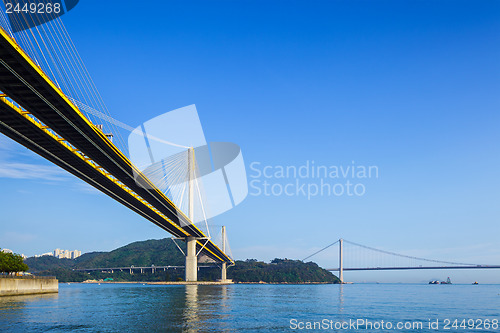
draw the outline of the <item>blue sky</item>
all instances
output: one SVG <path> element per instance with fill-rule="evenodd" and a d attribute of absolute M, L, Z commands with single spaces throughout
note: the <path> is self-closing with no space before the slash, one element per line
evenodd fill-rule
<path fill-rule="evenodd" d="M 227 226 L 232 252 L 237 259 L 252 258 L 267 260 L 277 257 L 302 258 L 341 237 L 370 246 L 418 256 L 472 263 L 500 263 L 499 221 L 500 107 L 500 3 L 494 1 L 156 1 L 148 3 L 83 1 L 62 18 L 113 117 L 134 126 L 170 110 L 195 103 L 208 140 L 239 143 L 250 177 L 250 164 L 296 166 L 312 161 L 318 166 L 377 165 L 379 177 L 362 180 L 367 192 L 362 196 L 273 197 L 249 196 L 242 204 L 214 220 L 214 224 Z M 0 140 L 0 200 L 2 208 L 0 246 L 30 255 L 51 251 L 56 247 L 89 251 L 110 250 L 136 240 L 167 237 L 167 233 L 2 136 Z M 359 281 L 381 279 L 385 281 L 443 279 L 451 273 L 420 272 L 391 274 L 351 274 L 348 279 Z M 498 272 L 467 272 L 455 278 L 498 282 Z M 337 262 L 333 251 L 316 258 L 323 267 Z M 271 181 L 284 184 L 291 179 Z"/>

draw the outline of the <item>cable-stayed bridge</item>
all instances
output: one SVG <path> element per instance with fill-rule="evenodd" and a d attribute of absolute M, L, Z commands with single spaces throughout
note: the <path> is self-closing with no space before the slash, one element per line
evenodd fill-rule
<path fill-rule="evenodd" d="M 327 250 L 338 246 L 338 267 L 334 268 L 327 268 L 328 271 L 335 271 L 339 272 L 339 279 L 344 282 L 343 271 L 376 271 L 399 270 L 419 270 L 464 269 L 499 269 L 500 265 L 489 265 L 465 263 L 422 258 L 374 248 L 343 239 L 339 239 L 305 258 L 302 260 L 304 261 L 313 257 Z"/>
<path fill-rule="evenodd" d="M 126 155 L 126 147 L 115 122 L 107 121 L 111 118 L 85 66 L 59 17 L 29 29 L 11 29 L 17 21 L 8 19 L 2 9 L 0 18 L 0 132 L 84 181 L 186 243 L 186 281 L 197 281 L 197 256 L 203 255 L 220 264 L 223 269 L 222 278 L 225 279 L 226 265 L 235 263 L 226 250 L 227 238 L 223 229 L 222 244 L 214 244 L 207 224 L 205 230 L 193 223 L 194 199 L 198 195 L 196 158 L 192 147 L 186 147 L 183 169 L 175 171 L 186 185 L 182 192 L 187 199 L 189 210 L 183 211 L 176 204 L 176 200 L 160 189 L 134 165 Z M 19 17 L 23 19 L 22 11 Z"/>

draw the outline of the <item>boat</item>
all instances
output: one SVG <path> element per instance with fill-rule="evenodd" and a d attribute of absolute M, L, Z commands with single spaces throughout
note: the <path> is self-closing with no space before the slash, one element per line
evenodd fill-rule
<path fill-rule="evenodd" d="M 436 280 L 432 280 L 434 281 L 430 281 L 429 284 L 439 284 L 440 282 Z"/>
<path fill-rule="evenodd" d="M 450 277 L 448 277 L 446 281 L 441 281 L 440 285 L 441 284 L 452 284 L 451 279 L 450 281 Z"/>
<path fill-rule="evenodd" d="M 479 284 L 476 280 L 473 284 L 472 282 L 472 285 L 478 285 Z"/>

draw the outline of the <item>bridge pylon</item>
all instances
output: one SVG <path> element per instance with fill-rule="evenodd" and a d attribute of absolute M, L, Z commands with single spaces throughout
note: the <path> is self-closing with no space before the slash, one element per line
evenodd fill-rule
<path fill-rule="evenodd" d="M 186 244 L 187 248 L 186 250 L 185 273 L 185 282 L 193 282 L 197 281 L 197 256 L 196 249 L 197 239 L 194 237 L 186 237 Z M 189 217 L 191 221 L 193 221 L 194 213 L 194 195 L 195 191 L 194 187 L 195 171 L 195 165 L 194 148 L 188 148 L 188 165 L 189 199 Z"/>
<path fill-rule="evenodd" d="M 224 262 L 222 263 L 221 274 L 221 281 L 223 281 L 223 282 L 227 280 L 227 266 L 226 262 Z M 224 226 L 222 226 L 222 232 L 221 230 L 222 236 L 222 249 L 225 254 L 226 251 L 226 244 L 225 240 L 226 236 L 226 227 Z"/>

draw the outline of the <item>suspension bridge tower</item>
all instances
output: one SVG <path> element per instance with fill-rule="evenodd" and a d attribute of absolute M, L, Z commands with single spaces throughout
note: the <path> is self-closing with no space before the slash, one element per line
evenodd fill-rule
<path fill-rule="evenodd" d="M 341 237 L 339 240 L 339 277 L 340 283 L 344 284 L 343 273 L 343 240 Z"/>

